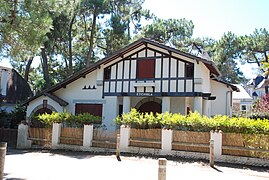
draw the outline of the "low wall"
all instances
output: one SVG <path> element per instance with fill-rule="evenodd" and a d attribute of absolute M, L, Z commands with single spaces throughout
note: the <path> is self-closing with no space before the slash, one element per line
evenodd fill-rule
<path fill-rule="evenodd" d="M 237 156 L 254 157 L 269 159 L 269 135 L 253 135 L 247 134 L 227 133 L 223 133 L 223 138 L 222 149 L 223 155 L 233 155 Z"/>
<path fill-rule="evenodd" d="M 82 151 L 103 152 L 115 152 L 116 140 L 116 134 L 120 132 L 120 140 L 119 145 L 121 153 L 122 152 L 156 155 L 172 156 L 196 159 L 209 159 L 209 155 L 208 151 L 209 147 L 209 140 L 213 140 L 214 144 L 213 148 L 215 160 L 216 162 L 237 163 L 249 165 L 268 166 L 269 168 L 269 161 L 263 157 L 258 158 L 250 157 L 245 157 L 246 155 L 231 153 L 228 155 L 227 147 L 232 148 L 241 148 L 247 146 L 253 146 L 253 144 L 248 144 L 244 141 L 241 140 L 233 134 L 226 134 L 221 132 L 200 132 L 178 131 L 163 129 L 132 129 L 122 125 L 119 132 L 99 131 L 94 129 L 92 125 L 85 125 L 84 128 L 74 130 L 62 128 L 60 124 L 54 124 L 53 126 L 51 140 L 52 143 L 51 148 L 56 149 L 66 149 Z M 19 127 L 18 137 L 21 133 L 18 144 L 21 149 L 24 145 L 27 149 L 31 146 L 25 137 L 27 137 L 28 128 L 24 125 Z M 73 136 L 72 138 L 79 139 L 80 144 L 63 143 L 63 137 L 70 138 Z M 259 141 L 262 142 L 268 142 L 268 136 L 266 136 Z M 96 145 L 97 142 L 107 143 L 105 147 L 102 145 Z M 107 146 L 110 142 L 114 143 L 112 147 Z M 265 143 L 264 146 L 268 147 L 268 143 Z M 257 147 L 261 146 L 254 143 Z M 239 146 L 241 142 L 241 147 Z"/>

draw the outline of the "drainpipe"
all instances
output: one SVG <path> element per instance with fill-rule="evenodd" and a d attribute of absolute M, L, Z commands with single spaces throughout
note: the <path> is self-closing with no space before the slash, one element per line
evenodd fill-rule
<path fill-rule="evenodd" d="M 227 91 L 226 94 L 226 115 L 228 115 L 228 97 L 229 93 L 230 93 L 234 92 L 231 90 L 229 91 Z M 232 99 L 231 98 L 231 100 L 232 100 Z M 229 114 L 229 116 L 230 116 L 230 115 Z"/>

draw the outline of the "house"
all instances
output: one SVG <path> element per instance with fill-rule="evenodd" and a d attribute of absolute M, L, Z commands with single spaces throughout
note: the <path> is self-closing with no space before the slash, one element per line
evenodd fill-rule
<path fill-rule="evenodd" d="M 112 55 L 103 59 L 80 71 L 71 76 L 62 82 L 40 93 L 26 101 L 27 107 L 27 116 L 29 117 L 34 114 L 39 114 L 45 112 L 50 113 L 54 111 L 60 112 L 64 111 L 68 111 L 75 114 L 84 112 L 88 112 L 102 117 L 102 122 L 108 130 L 114 130 L 116 126 L 113 121 L 116 116 L 120 114 L 129 112 L 131 108 L 136 108 L 141 112 L 168 112 L 186 114 L 192 111 L 197 111 L 201 114 L 208 116 L 219 114 L 224 114 L 231 115 L 232 111 L 232 93 L 237 87 L 216 79 L 221 74 L 213 62 L 178 50 L 174 48 L 164 45 L 148 39 L 142 38 L 121 49 Z"/>
<path fill-rule="evenodd" d="M 0 109 L 9 112 L 11 112 L 16 104 L 16 103 L 24 101 L 33 95 L 30 87 L 28 83 L 21 76 L 18 72 L 13 69 L 5 67 L 0 66 Z"/>
<path fill-rule="evenodd" d="M 256 76 L 256 77 L 250 80 L 247 84 L 245 88 L 249 95 L 255 100 L 260 97 L 264 95 L 265 94 L 265 90 L 266 82 L 267 80 L 263 76 L 259 75 Z"/>
<path fill-rule="evenodd" d="M 240 91 L 233 92 L 233 98 L 232 96 L 233 106 L 233 115 L 250 115 L 252 111 L 252 108 L 254 101 L 253 99 L 244 88 L 244 87 L 239 84 L 234 84 L 239 90 Z"/>

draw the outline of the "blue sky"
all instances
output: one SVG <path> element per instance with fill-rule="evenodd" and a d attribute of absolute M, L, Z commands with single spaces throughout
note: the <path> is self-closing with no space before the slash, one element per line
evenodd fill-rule
<path fill-rule="evenodd" d="M 222 35 L 226 32 L 230 31 L 238 35 L 248 35 L 252 33 L 255 29 L 264 28 L 269 29 L 269 0 L 145 0 L 144 8 L 148 9 L 157 16 L 164 19 L 173 18 L 179 19 L 184 18 L 188 20 L 192 20 L 194 24 L 194 32 L 193 37 L 211 37 L 215 39 L 220 39 Z M 258 73 L 254 70 L 258 67 L 254 64 L 249 64 L 243 65 L 239 64 L 239 66 L 247 78 L 250 78 L 256 75 Z"/>

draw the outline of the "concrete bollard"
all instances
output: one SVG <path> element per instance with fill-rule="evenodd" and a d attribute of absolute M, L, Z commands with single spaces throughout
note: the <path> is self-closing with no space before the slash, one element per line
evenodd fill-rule
<path fill-rule="evenodd" d="M 7 143 L 5 142 L 0 142 L 0 180 L 2 180 L 4 175 L 4 169 L 5 159 L 6 153 Z"/>
<path fill-rule="evenodd" d="M 213 167 L 214 167 L 214 140 L 212 139 L 210 139 L 210 159 L 209 157 L 210 161 L 210 166 Z"/>
<path fill-rule="evenodd" d="M 116 156 L 119 161 L 120 159 L 120 134 L 117 134 L 117 138 L 116 151 Z"/>
<path fill-rule="evenodd" d="M 167 160 L 164 158 L 159 158 L 158 162 L 159 166 L 158 171 L 158 180 L 166 180 L 166 168 Z"/>

